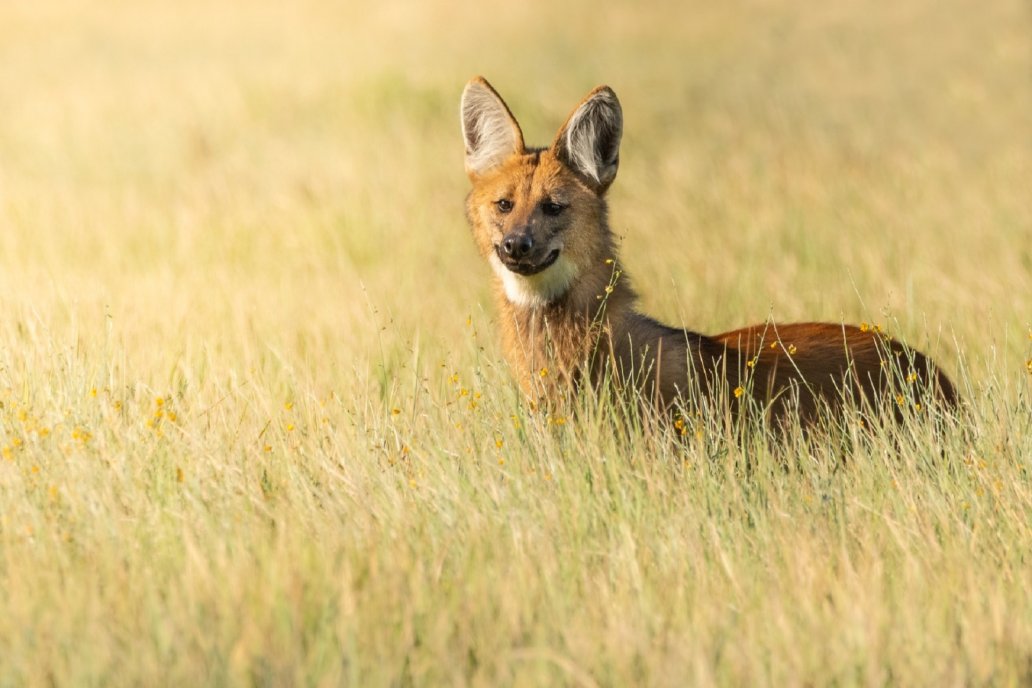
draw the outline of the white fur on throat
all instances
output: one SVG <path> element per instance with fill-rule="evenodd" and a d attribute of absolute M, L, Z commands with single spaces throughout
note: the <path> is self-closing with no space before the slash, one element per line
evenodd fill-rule
<path fill-rule="evenodd" d="M 526 276 L 515 273 L 506 268 L 499 258 L 492 253 L 489 258 L 490 263 L 502 282 L 506 296 L 512 304 L 527 308 L 538 308 L 549 304 L 567 291 L 577 276 L 578 272 L 577 266 L 563 255 L 559 256 L 555 263 L 540 273 Z"/>

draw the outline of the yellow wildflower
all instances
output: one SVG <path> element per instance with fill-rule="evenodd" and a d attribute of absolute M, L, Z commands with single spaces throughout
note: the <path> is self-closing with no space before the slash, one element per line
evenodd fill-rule
<path fill-rule="evenodd" d="M 739 386 L 734 389 L 734 394 L 735 398 L 737 398 L 741 397 L 744 393 L 744 389 L 740 386 Z"/>

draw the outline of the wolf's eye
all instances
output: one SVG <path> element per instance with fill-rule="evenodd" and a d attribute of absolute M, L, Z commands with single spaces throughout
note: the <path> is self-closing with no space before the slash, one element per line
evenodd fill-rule
<path fill-rule="evenodd" d="M 545 215 L 552 216 L 557 216 L 565 210 L 566 206 L 552 201 L 547 201 L 542 204 L 541 207 Z"/>
<path fill-rule="evenodd" d="M 507 199 L 501 199 L 496 202 L 496 205 L 501 213 L 509 213 L 513 208 L 513 204 L 511 200 Z"/>

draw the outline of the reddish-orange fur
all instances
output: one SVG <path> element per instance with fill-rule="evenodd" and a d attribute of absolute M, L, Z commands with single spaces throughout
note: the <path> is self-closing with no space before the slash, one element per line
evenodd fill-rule
<path fill-rule="evenodd" d="M 587 380 L 597 384 L 607 373 L 618 386 L 632 386 L 664 409 L 698 391 L 711 396 L 722 391 L 732 400 L 754 399 L 781 420 L 796 415 L 805 422 L 814 419 L 823 405 L 835 410 L 846 397 L 875 407 L 890 402 L 920 403 L 929 388 L 951 406 L 957 398 L 951 381 L 923 355 L 874 330 L 829 323 L 761 324 L 713 336 L 667 327 L 635 311 L 636 294 L 616 257 L 615 240 L 608 226 L 605 193 L 615 176 L 622 119 L 619 103 L 610 89 L 599 86 L 574 110 L 548 149 L 525 148 L 519 126 L 497 93 L 481 77 L 469 82 L 463 95 L 462 112 L 467 168 L 473 186 L 465 206 L 477 247 L 494 268 L 505 353 L 529 395 L 558 395 Z M 512 260 L 518 269 L 543 269 L 531 275 L 517 274 L 503 262 Z"/>

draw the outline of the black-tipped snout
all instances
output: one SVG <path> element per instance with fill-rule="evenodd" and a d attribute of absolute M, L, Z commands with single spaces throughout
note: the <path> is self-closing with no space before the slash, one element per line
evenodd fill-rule
<path fill-rule="evenodd" d="M 528 256 L 534 247 L 533 239 L 529 233 L 514 232 L 505 236 L 500 247 L 506 256 L 515 260 L 520 260 Z"/>

